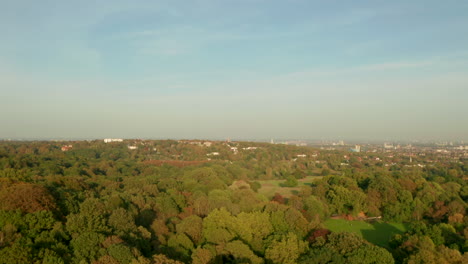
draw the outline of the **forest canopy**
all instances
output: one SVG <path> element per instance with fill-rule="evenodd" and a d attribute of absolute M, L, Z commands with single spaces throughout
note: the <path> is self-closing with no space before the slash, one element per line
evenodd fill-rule
<path fill-rule="evenodd" d="M 84 141 L 54 142 L 39 141 L 25 142 L 0 141 L 0 263 L 197 263 L 201 264 L 216 263 L 468 263 L 467 175 L 468 164 L 466 159 L 450 160 L 429 155 L 417 157 L 420 166 L 413 166 L 402 156 L 379 153 L 353 153 L 343 150 L 325 150 L 307 147 L 247 142 L 125 140 L 121 142 Z M 373 228 L 390 228 L 391 224 L 405 226 L 404 230 L 391 230 L 388 237 L 374 236 L 363 229 L 335 230 L 327 222 L 331 217 L 357 225 L 364 221 Z"/>

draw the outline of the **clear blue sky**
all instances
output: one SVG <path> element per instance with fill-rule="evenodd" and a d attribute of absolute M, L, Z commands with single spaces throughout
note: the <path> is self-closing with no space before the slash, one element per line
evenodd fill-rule
<path fill-rule="evenodd" d="M 101 138 L 105 137 L 144 138 L 235 138 L 239 139 L 290 138 L 394 139 L 427 139 L 468 140 L 468 0 L 423 1 L 271 0 L 69 1 L 0 0 L 0 138 Z"/>

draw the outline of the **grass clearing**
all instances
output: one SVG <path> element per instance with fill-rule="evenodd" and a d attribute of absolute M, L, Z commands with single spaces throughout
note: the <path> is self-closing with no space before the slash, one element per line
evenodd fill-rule
<path fill-rule="evenodd" d="M 342 219 L 329 219 L 324 223 L 327 228 L 333 232 L 349 232 L 354 233 L 362 237 L 368 241 L 374 244 L 379 246 L 389 248 L 389 241 L 393 235 L 397 234 L 401 234 L 407 231 L 407 227 L 405 224 L 401 223 L 369 222 L 361 221 L 350 221 Z"/>
<path fill-rule="evenodd" d="M 279 185 L 287 180 L 261 180 L 257 181 L 262 185 L 258 192 L 264 195 L 268 198 L 272 198 L 276 193 L 278 193 L 285 197 L 289 197 L 294 194 L 300 191 L 302 186 L 309 185 L 313 182 L 322 179 L 322 176 L 308 176 L 302 179 L 298 179 L 298 187 L 283 187 Z"/>

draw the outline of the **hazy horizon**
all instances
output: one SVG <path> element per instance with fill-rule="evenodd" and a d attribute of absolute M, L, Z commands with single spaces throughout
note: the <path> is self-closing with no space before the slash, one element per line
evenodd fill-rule
<path fill-rule="evenodd" d="M 319 144 L 335 144 L 343 141 L 344 145 L 367 144 L 382 144 L 386 143 L 401 144 L 453 144 L 453 146 L 465 145 L 468 143 L 464 140 L 430 139 L 426 140 L 416 139 L 401 140 L 388 138 L 387 139 L 357 138 L 350 138 L 346 139 L 340 138 L 235 138 L 227 137 L 197 138 L 173 138 L 167 137 L 153 138 L 147 137 L 145 138 L 110 138 L 113 139 L 120 139 L 132 141 L 133 140 L 146 140 L 150 141 L 169 140 L 180 141 L 178 140 L 201 141 L 220 141 L 243 142 L 254 142 L 271 143 L 272 139 L 274 144 L 281 144 L 288 143 L 292 144 L 296 143 Z M 68 142 L 79 141 L 100 141 L 107 138 L 101 137 L 84 137 L 80 138 L 60 137 L 31 137 L 29 138 L 0 138 L 0 141 L 18 141 L 18 142 L 22 141 L 26 142 L 31 141 L 59 141 Z"/>
<path fill-rule="evenodd" d="M 284 1 L 248 0 L 140 1 L 115 0 L 110 2 L 80 1 L 0 1 L 0 93 L 0 139 L 106 138 L 237 139 L 330 139 L 392 141 L 426 140 L 468 141 L 468 1 L 318 1 L 298 0 Z"/>

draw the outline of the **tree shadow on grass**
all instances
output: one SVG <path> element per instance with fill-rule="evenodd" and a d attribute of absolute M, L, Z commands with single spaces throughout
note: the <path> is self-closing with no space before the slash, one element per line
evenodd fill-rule
<path fill-rule="evenodd" d="M 406 230 L 401 230 L 397 228 L 393 225 L 388 223 L 382 222 L 373 222 L 372 225 L 375 229 L 364 229 L 360 231 L 364 239 L 374 244 L 382 247 L 389 248 L 389 242 L 392 237 L 397 234 L 403 234 Z"/>

